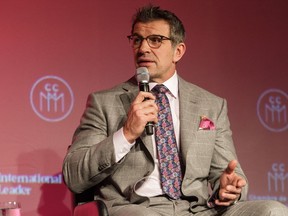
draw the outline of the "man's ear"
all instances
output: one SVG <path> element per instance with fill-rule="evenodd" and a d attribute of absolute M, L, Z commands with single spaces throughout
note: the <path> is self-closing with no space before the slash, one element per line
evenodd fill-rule
<path fill-rule="evenodd" d="M 175 49 L 173 62 L 177 63 L 182 57 L 184 54 L 186 50 L 186 45 L 184 43 L 180 43 L 176 45 Z"/>

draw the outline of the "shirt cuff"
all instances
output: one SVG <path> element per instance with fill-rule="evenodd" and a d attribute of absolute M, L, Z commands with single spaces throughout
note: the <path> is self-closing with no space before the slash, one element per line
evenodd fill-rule
<path fill-rule="evenodd" d="M 133 142 L 132 144 L 128 142 L 124 135 L 123 130 L 123 128 L 122 128 L 118 130 L 118 131 L 114 133 L 113 138 L 114 149 L 115 149 L 116 162 L 118 162 L 129 152 L 132 147 L 136 142 Z"/>

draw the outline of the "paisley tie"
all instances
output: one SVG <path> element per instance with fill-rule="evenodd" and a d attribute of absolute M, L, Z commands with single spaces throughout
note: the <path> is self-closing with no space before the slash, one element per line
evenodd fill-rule
<path fill-rule="evenodd" d="M 158 155 L 159 164 L 161 177 L 162 188 L 165 193 L 170 197 L 174 199 L 178 199 L 181 195 L 181 191 L 182 175 L 181 170 L 180 159 L 176 142 L 172 118 L 171 110 L 168 98 L 167 98 L 166 94 L 171 92 L 163 85 L 156 85 L 152 90 L 156 97 L 156 102 L 159 108 L 158 113 L 158 122 L 155 126 L 155 136 Z"/>

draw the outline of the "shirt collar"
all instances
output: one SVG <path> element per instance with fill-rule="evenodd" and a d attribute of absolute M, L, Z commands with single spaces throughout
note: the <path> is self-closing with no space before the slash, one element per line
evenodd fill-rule
<path fill-rule="evenodd" d="M 175 71 L 174 75 L 163 83 L 162 84 L 166 86 L 169 90 L 174 98 L 177 98 L 178 96 L 178 80 L 177 71 Z M 153 87 L 159 83 L 151 82 L 150 81 L 149 86 L 150 90 L 154 88 Z"/>

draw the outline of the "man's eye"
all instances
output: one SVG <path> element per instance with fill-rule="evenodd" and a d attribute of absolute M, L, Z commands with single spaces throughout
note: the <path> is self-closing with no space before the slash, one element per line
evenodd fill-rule
<path fill-rule="evenodd" d="M 142 39 L 138 37 L 137 37 L 133 39 L 134 43 L 139 44 L 137 43 L 141 43 Z"/>
<path fill-rule="evenodd" d="M 154 43 L 160 43 L 161 42 L 161 38 L 159 37 L 155 37 L 157 36 L 153 37 L 150 37 L 149 40 Z"/>

